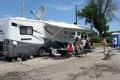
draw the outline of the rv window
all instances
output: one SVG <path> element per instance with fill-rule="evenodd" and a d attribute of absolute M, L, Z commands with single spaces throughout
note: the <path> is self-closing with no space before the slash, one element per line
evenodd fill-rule
<path fill-rule="evenodd" d="M 64 31 L 64 34 L 68 34 L 68 31 Z"/>
<path fill-rule="evenodd" d="M 77 32 L 77 34 L 79 37 L 81 33 L 79 32 Z"/>
<path fill-rule="evenodd" d="M 28 35 L 32 35 L 33 33 L 33 27 L 29 27 L 31 26 L 27 27 L 27 33 Z"/>
<path fill-rule="evenodd" d="M 33 27 L 31 26 L 20 26 L 20 34 L 23 35 L 32 35 L 33 33 Z"/>
<path fill-rule="evenodd" d="M 75 35 L 75 32 L 69 32 L 69 35 Z"/>
<path fill-rule="evenodd" d="M 3 32 L 3 30 L 0 30 L 0 32 Z"/>
<path fill-rule="evenodd" d="M 17 26 L 17 24 L 12 22 L 11 25 L 13 26 Z"/>

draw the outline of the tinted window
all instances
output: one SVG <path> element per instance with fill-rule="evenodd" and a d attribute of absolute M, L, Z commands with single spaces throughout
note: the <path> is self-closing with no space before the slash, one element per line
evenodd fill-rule
<path fill-rule="evenodd" d="M 11 25 L 13 26 L 17 26 L 17 24 L 12 22 Z"/>
<path fill-rule="evenodd" d="M 75 35 L 75 32 L 69 32 L 69 35 Z"/>
<path fill-rule="evenodd" d="M 81 33 L 79 32 L 77 32 L 77 34 L 79 37 Z"/>
<path fill-rule="evenodd" d="M 31 26 L 20 26 L 20 34 L 23 35 L 32 35 L 33 33 L 33 27 Z"/>
<path fill-rule="evenodd" d="M 68 34 L 68 31 L 64 31 L 64 34 Z"/>
<path fill-rule="evenodd" d="M 27 34 L 29 35 L 33 34 L 33 28 L 31 27 L 27 27 Z"/>
<path fill-rule="evenodd" d="M 3 32 L 3 30 L 0 30 L 0 32 Z"/>

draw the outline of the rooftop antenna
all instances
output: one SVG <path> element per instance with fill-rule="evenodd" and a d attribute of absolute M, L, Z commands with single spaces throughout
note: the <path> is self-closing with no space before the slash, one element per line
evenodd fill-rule
<path fill-rule="evenodd" d="M 37 20 L 42 20 L 45 12 L 45 7 L 43 6 L 41 6 L 37 11 L 33 10 L 31 10 L 31 13 L 35 16 Z"/>

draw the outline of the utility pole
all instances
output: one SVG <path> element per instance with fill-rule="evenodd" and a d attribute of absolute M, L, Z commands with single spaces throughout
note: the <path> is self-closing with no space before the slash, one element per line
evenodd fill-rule
<path fill-rule="evenodd" d="M 24 17 L 24 0 L 22 0 L 22 17 Z"/>
<path fill-rule="evenodd" d="M 77 24 L 77 3 L 75 6 L 75 20 L 74 24 L 78 25 Z"/>

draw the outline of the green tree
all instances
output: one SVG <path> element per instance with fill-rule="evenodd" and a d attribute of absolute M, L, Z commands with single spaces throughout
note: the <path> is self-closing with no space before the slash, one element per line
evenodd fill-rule
<path fill-rule="evenodd" d="M 115 16 L 114 17 L 114 13 L 117 9 L 116 5 L 114 1 L 115 0 L 89 0 L 89 2 L 82 10 L 78 10 L 77 12 L 77 16 L 80 18 L 85 18 L 85 23 L 90 23 L 93 25 L 90 27 L 93 27 L 98 31 L 100 36 L 104 35 L 103 34 L 103 32 L 106 36 L 106 31 L 110 30 L 109 29 L 109 25 L 107 23 L 111 21 L 112 21 Z"/>

